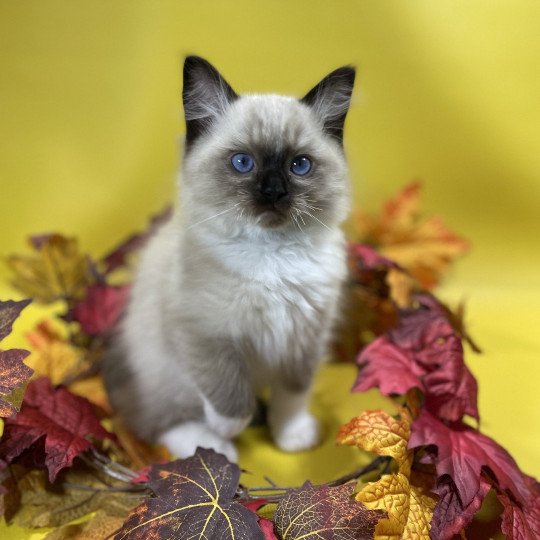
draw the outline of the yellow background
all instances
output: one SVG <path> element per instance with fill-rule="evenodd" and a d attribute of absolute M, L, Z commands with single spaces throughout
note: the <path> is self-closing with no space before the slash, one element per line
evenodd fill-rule
<path fill-rule="evenodd" d="M 527 473 L 540 475 L 539 369 L 540 335 L 540 3 L 536 0 L 372 1 L 286 0 L 218 1 L 100 0 L 84 1 L 0 0 L 0 253 L 22 251 L 26 234 L 53 230 L 78 236 L 84 248 L 97 256 L 133 230 L 143 228 L 147 218 L 173 197 L 173 184 L 184 127 L 180 99 L 182 58 L 187 53 L 201 54 L 215 64 L 238 92 L 268 91 L 301 95 L 331 69 L 350 62 L 358 67 L 357 85 L 346 129 L 346 142 L 357 206 L 372 210 L 409 180 L 420 177 L 425 183 L 425 210 L 442 215 L 449 225 L 472 240 L 472 252 L 448 277 L 441 295 L 452 301 L 467 299 L 470 331 L 485 350 L 484 356 L 468 355 L 468 362 L 479 381 L 482 429 L 507 448 Z M 251 468 L 258 467 L 258 458 L 288 467 L 291 484 L 306 478 L 298 462 L 271 452 L 254 457 L 242 444 L 242 455 Z M 0 271 L 2 298 L 11 297 L 4 267 Z M 30 311 L 15 328 L 19 333 L 38 316 Z M 360 403 L 363 408 L 380 405 L 375 398 Z M 325 454 L 324 463 L 340 460 L 339 452 L 334 459 Z"/>

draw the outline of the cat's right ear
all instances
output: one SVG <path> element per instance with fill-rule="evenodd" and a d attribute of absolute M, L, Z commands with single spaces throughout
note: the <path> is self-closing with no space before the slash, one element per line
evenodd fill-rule
<path fill-rule="evenodd" d="M 198 56 L 189 56 L 185 58 L 183 73 L 183 102 L 186 125 L 186 146 L 192 144 L 224 111 L 238 96 L 222 76 L 209 62 Z"/>

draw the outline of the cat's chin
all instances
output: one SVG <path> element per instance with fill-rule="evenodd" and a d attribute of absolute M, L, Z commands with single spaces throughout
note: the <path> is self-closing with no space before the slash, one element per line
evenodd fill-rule
<path fill-rule="evenodd" d="M 274 210 L 268 210 L 260 213 L 257 217 L 257 223 L 260 227 L 270 229 L 274 229 L 279 228 L 285 225 L 289 221 L 286 215 L 278 211 Z"/>

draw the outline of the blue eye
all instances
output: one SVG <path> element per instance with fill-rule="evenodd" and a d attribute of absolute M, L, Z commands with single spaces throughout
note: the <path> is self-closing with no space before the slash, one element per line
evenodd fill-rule
<path fill-rule="evenodd" d="M 248 173 L 253 169 L 254 165 L 254 160 L 249 154 L 243 153 L 238 153 L 233 155 L 231 159 L 231 163 L 237 172 L 241 173 Z"/>
<path fill-rule="evenodd" d="M 310 159 L 305 156 L 297 156 L 292 160 L 290 169 L 292 173 L 298 176 L 302 176 L 307 174 L 311 169 L 312 165 Z"/>

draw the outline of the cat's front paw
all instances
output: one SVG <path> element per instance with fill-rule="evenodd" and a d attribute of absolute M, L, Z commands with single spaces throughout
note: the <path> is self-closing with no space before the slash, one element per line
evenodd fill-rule
<path fill-rule="evenodd" d="M 226 417 L 218 413 L 210 403 L 208 400 L 204 399 L 204 411 L 206 423 L 216 433 L 222 437 L 229 439 L 233 438 L 244 430 L 250 422 L 251 416 L 243 418 Z"/>
<path fill-rule="evenodd" d="M 158 441 L 165 446 L 175 456 L 182 459 L 187 458 L 195 454 L 197 447 L 212 449 L 217 452 L 225 455 L 230 462 L 237 462 L 238 458 L 237 450 L 234 445 L 230 440 L 220 437 L 205 424 L 201 422 L 186 422 L 178 425 L 171 428 L 159 436 Z"/>
<path fill-rule="evenodd" d="M 295 452 L 309 449 L 317 445 L 320 440 L 320 428 L 318 420 L 308 412 L 304 412 L 289 418 L 285 418 L 278 421 L 271 422 L 271 429 L 273 438 L 276 445 L 282 450 L 289 452 Z"/>

